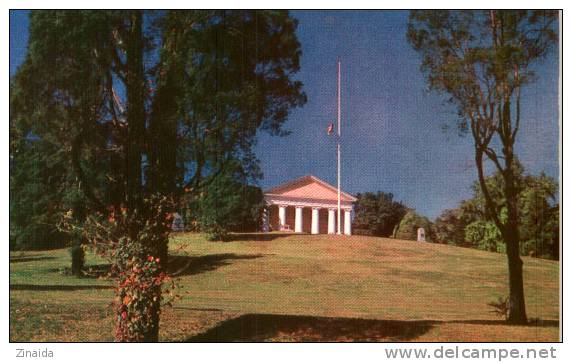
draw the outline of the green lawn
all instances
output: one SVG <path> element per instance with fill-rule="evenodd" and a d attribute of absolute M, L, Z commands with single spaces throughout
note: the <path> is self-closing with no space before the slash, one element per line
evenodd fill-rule
<path fill-rule="evenodd" d="M 361 340 L 396 341 L 557 341 L 559 337 L 559 262 L 524 257 L 525 289 L 528 314 L 534 324 L 524 327 L 507 326 L 492 313 L 487 303 L 507 294 L 507 270 L 505 255 L 449 246 L 372 237 L 280 234 L 253 234 L 237 235 L 232 243 L 208 242 L 199 234 L 178 234 L 171 240 L 172 270 L 177 272 L 183 298 L 172 308 L 165 309 L 161 322 L 161 339 L 165 341 L 260 340 L 295 341 L 338 341 Z M 59 269 L 69 265 L 68 249 L 50 251 L 10 253 L 10 341 L 109 341 L 113 339 L 112 313 L 108 306 L 113 296 L 111 281 L 93 277 L 77 278 L 64 275 Z M 106 262 L 89 255 L 87 264 L 93 266 Z"/>

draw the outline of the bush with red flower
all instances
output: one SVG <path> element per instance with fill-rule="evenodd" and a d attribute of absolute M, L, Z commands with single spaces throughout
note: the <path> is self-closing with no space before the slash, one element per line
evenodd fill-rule
<path fill-rule="evenodd" d="M 109 259 L 112 265 L 111 275 L 117 279 L 116 296 L 114 306 L 116 313 L 116 341 L 157 341 L 160 311 L 162 306 L 166 305 L 170 306 L 177 297 L 174 293 L 175 285 L 174 280 L 168 276 L 165 270 L 167 259 L 168 238 L 172 221 L 172 203 L 166 197 L 154 196 L 143 201 L 138 209 L 130 210 L 124 207 L 109 207 L 106 214 L 89 215 L 81 228 L 83 234 L 98 254 Z M 67 228 L 79 228 L 71 224 L 72 217 L 67 217 Z"/>

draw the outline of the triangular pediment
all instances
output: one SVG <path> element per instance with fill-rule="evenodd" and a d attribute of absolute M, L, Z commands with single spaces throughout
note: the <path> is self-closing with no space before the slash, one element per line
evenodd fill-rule
<path fill-rule="evenodd" d="M 265 194 L 285 197 L 309 199 L 330 200 L 337 200 L 337 188 L 314 176 L 308 175 L 285 183 L 266 191 Z M 356 201 L 355 197 L 342 191 L 341 194 L 341 201 L 352 202 Z"/>

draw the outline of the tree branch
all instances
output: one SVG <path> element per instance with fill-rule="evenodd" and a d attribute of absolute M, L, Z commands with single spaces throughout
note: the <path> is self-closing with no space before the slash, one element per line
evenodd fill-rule
<path fill-rule="evenodd" d="M 477 147 L 475 149 L 475 159 L 477 167 L 478 178 L 485 200 L 486 207 L 485 208 L 485 212 L 490 219 L 494 222 L 501 232 L 504 232 L 505 226 L 499 219 L 499 208 L 492 198 L 490 192 L 486 183 L 486 179 L 484 175 L 483 164 L 483 151 Z"/>

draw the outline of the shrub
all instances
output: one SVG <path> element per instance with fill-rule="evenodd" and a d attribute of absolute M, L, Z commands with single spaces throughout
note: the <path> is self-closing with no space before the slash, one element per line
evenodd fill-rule
<path fill-rule="evenodd" d="M 207 240 L 212 241 L 229 241 L 229 229 L 227 224 L 218 220 L 214 217 L 203 216 L 201 219 L 202 225 L 201 223 L 202 228 L 207 234 Z"/>
<path fill-rule="evenodd" d="M 116 315 L 116 327 L 115 340 L 120 342 L 137 341 L 156 341 L 158 337 L 159 313 L 162 305 L 170 305 L 177 296 L 173 295 L 174 281 L 165 273 L 164 268 L 167 258 L 168 238 L 172 221 L 172 203 L 164 197 L 153 196 L 144 200 L 139 209 L 132 210 L 109 208 L 107 215 L 99 214 L 88 216 L 82 226 L 75 225 L 71 210 L 64 216 L 65 224 L 72 233 L 81 230 L 83 236 L 100 256 L 110 259 L 112 266 L 111 275 L 117 277 L 116 297 L 114 305 Z"/>
<path fill-rule="evenodd" d="M 505 248 L 503 240 L 499 230 L 498 229 L 495 224 L 489 221 L 479 220 L 468 225 L 465 230 L 465 238 L 467 243 L 481 250 L 497 252 L 504 252 Z"/>
<path fill-rule="evenodd" d="M 427 242 L 432 242 L 434 238 L 433 235 L 432 226 L 431 222 L 427 218 L 417 214 L 414 210 L 410 210 L 397 225 L 394 231 L 393 236 L 394 238 L 408 240 L 417 240 L 417 232 L 418 228 L 424 228 Z"/>

